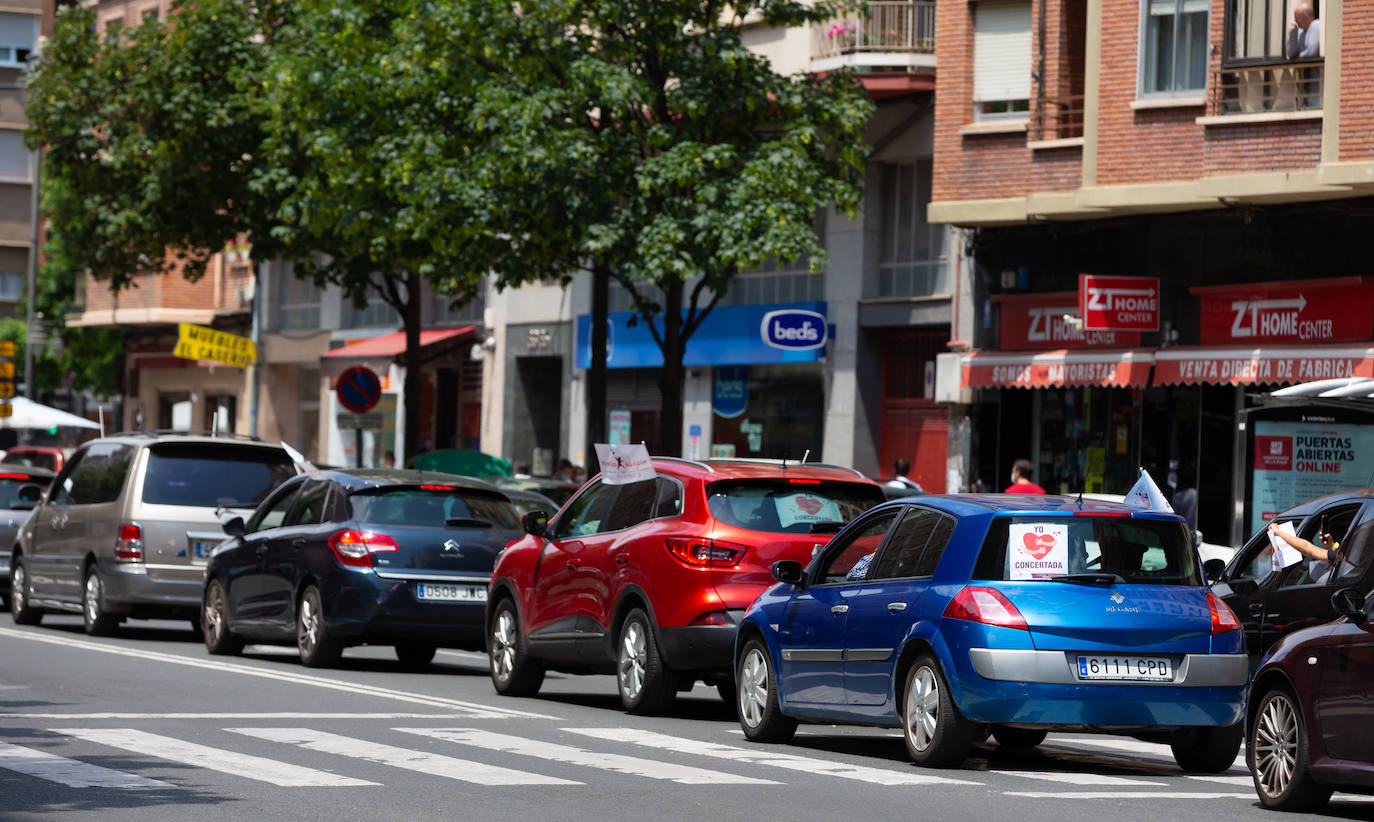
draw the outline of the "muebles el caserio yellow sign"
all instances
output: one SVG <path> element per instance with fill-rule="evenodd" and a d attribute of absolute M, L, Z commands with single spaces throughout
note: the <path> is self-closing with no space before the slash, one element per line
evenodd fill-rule
<path fill-rule="evenodd" d="M 188 323 L 180 323 L 178 340 L 173 352 L 174 356 L 185 359 L 223 363 L 234 367 L 246 367 L 256 360 L 256 348 L 253 342 L 247 338 Z"/>

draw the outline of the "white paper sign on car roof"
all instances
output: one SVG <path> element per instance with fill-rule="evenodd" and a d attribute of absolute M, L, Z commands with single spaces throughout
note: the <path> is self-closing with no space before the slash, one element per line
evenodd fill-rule
<path fill-rule="evenodd" d="M 626 445 L 614 445 L 598 443 L 595 446 L 601 473 L 602 483 L 610 485 L 628 484 L 653 479 L 657 476 L 645 444 Z"/>

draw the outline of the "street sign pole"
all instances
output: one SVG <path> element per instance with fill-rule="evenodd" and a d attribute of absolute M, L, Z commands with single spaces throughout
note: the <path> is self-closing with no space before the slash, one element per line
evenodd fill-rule
<path fill-rule="evenodd" d="M 360 417 L 354 426 L 355 436 L 355 463 L 358 468 L 363 467 L 363 423 L 360 416 L 375 406 L 380 398 L 382 388 L 380 379 L 376 373 L 363 366 L 354 366 L 344 371 L 337 381 L 336 392 L 340 404 Z"/>

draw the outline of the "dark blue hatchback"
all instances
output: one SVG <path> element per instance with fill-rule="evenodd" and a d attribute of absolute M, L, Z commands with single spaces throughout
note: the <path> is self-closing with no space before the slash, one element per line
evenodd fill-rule
<path fill-rule="evenodd" d="M 775 563 L 777 584 L 758 599 L 742 621 L 735 650 L 739 714 L 746 736 L 757 741 L 785 741 L 800 722 L 867 724 L 903 728 L 909 753 L 920 765 L 951 766 L 963 762 L 974 740 L 989 734 L 1006 746 L 1036 746 L 1050 730 L 1117 733 L 1170 743 L 1178 763 L 1187 770 L 1216 772 L 1230 767 L 1239 752 L 1248 668 L 1238 620 L 1204 583 L 1196 550 L 1181 517 L 1104 502 L 1079 502 L 1069 497 L 990 494 L 931 496 L 888 502 L 855 519 L 803 568 L 797 563 Z"/>
<path fill-rule="evenodd" d="M 391 644 L 402 664 L 428 664 L 438 647 L 483 648 L 486 593 L 496 556 L 520 534 L 518 513 L 504 494 L 486 482 L 428 471 L 361 470 L 313 471 L 286 482 L 269 496 L 245 523 L 236 517 L 224 526 L 229 539 L 213 551 L 206 565 L 202 626 L 207 649 L 214 654 L 239 653 L 246 641 L 297 645 L 303 662 L 312 667 L 335 664 L 347 645 Z"/>

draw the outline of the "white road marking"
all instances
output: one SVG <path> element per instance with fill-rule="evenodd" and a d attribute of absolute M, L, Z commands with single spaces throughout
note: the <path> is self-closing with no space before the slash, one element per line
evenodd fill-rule
<path fill-rule="evenodd" d="M 201 745 L 132 729 L 106 728 L 64 728 L 51 731 L 127 751 L 286 787 L 341 787 L 374 785 L 378 783 L 338 775 L 274 760 Z"/>
<path fill-rule="evenodd" d="M 548 715 L 419 694 L 293 672 L 259 667 L 243 662 L 231 662 L 222 658 L 214 660 L 200 659 L 61 636 L 0 627 L 0 637 L 26 640 L 75 649 L 92 651 L 213 671 L 217 673 L 231 673 L 411 703 L 452 710 L 468 711 L 468 718 L 515 718 L 558 719 Z"/>
<path fill-rule="evenodd" d="M 1244 776 L 1214 775 L 1188 775 L 1189 779 L 1199 780 L 1227 785 L 1236 786 L 1253 787 L 1253 777 L 1248 775 Z"/>
<path fill-rule="evenodd" d="M 151 787 L 172 787 L 168 783 L 91 764 L 16 745 L 0 742 L 0 767 L 9 770 L 76 788 L 98 787 L 107 788 Z"/>
<path fill-rule="evenodd" d="M 1195 800 L 1216 799 L 1255 799 L 1253 792 L 1245 794 L 1235 793 L 1175 792 L 1121 791 L 1083 792 L 1028 792 L 1006 791 L 1002 795 L 1032 798 L 1057 799 L 1181 799 Z"/>
<path fill-rule="evenodd" d="M 997 773 L 1026 778 L 1079 785 L 1153 786 L 1163 786 L 1167 783 L 1115 776 L 1088 773 L 1037 771 L 1029 771 L 998 769 Z"/>
<path fill-rule="evenodd" d="M 972 782 L 910 771 L 887 770 L 783 753 L 766 748 L 751 749 L 627 728 L 562 728 L 563 731 L 615 742 L 638 745 L 688 754 L 781 768 L 812 774 L 820 774 L 884 785 L 953 784 L 980 784 Z"/>
<path fill-rule="evenodd" d="M 467 719 L 473 718 L 470 712 L 437 714 L 415 713 L 312 713 L 290 712 L 196 713 L 154 713 L 95 712 L 91 713 L 0 713 L 0 719 L 91 720 L 210 720 L 217 721 L 251 719 L 310 720 L 390 720 L 413 719 L 440 720 Z"/>
<path fill-rule="evenodd" d="M 527 785 L 578 785 L 583 783 L 554 777 L 508 769 L 483 763 L 397 747 L 305 728 L 228 728 L 224 730 L 270 741 L 299 746 L 309 750 L 354 758 L 380 764 L 481 785 L 496 786 Z"/>
<path fill-rule="evenodd" d="M 618 754 L 595 752 L 580 748 L 473 729 L 394 728 L 394 730 L 492 750 L 655 779 L 660 779 L 685 784 L 779 784 L 774 781 Z"/>

